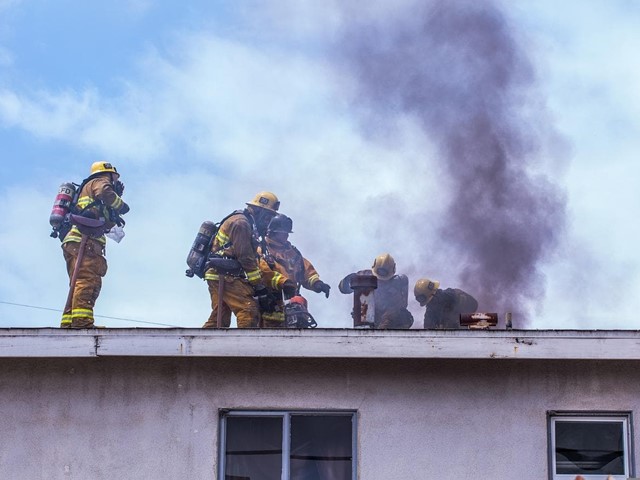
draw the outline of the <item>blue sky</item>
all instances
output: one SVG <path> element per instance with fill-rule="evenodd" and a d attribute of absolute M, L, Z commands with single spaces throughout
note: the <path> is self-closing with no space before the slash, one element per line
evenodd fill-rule
<path fill-rule="evenodd" d="M 371 19 L 381 21 L 413 6 L 413 0 L 362 2 L 325 2 L 281 0 L 271 2 L 195 1 L 185 7 L 173 2 L 117 0 L 104 5 L 68 0 L 60 2 L 0 0 L 0 154 L 4 171 L 0 179 L 0 201 L 10 207 L 0 228 L 0 301 L 57 309 L 65 302 L 67 278 L 58 242 L 48 237 L 47 217 L 60 182 L 82 179 L 95 159 L 110 159 L 122 173 L 126 199 L 132 206 L 123 243 L 108 246 L 109 270 L 95 314 L 180 326 L 201 326 L 209 312 L 206 285 L 183 277 L 184 259 L 200 222 L 220 219 L 264 188 L 280 195 L 283 211 L 294 218 L 292 241 L 315 264 L 324 280 L 334 286 L 330 300 L 309 292 L 310 305 L 321 326 L 348 327 L 351 298 L 337 293 L 337 282 L 348 272 L 367 267 L 378 253 L 389 251 L 413 284 L 422 275 L 440 279 L 444 286 L 460 287 L 460 265 L 444 256 L 443 240 L 433 232 L 443 206 L 453 194 L 441 180 L 436 148 L 410 118 L 399 118 L 392 140 L 374 138 L 364 130 L 350 96 L 354 86 L 332 55 L 341 29 L 353 22 Z M 531 303 L 530 328 L 640 328 L 640 259 L 635 240 L 639 236 L 638 153 L 640 145 L 640 69 L 634 60 L 640 43 L 640 5 L 632 1 L 532 1 L 498 3 L 537 74 L 536 95 L 558 135 L 557 156 L 541 156 L 536 165 L 566 193 L 568 222 L 560 243 L 539 266 L 544 297 Z M 58 326 L 57 312 L 0 304 L 0 326 Z M 134 322 L 103 319 L 109 327 L 143 326 Z M 411 297 L 410 306 L 419 324 L 423 314 Z"/>

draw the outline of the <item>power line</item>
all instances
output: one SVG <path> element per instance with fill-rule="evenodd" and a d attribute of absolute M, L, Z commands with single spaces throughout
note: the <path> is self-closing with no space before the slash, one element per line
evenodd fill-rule
<path fill-rule="evenodd" d="M 94 317 L 98 317 L 103 318 L 123 321 L 127 321 L 135 323 L 155 325 L 158 325 L 167 327 L 180 328 L 179 326 L 166 324 L 155 322 L 144 321 L 131 319 L 127 318 L 117 317 L 102 315 L 94 315 Z M 3 304 L 28 308 L 44 310 L 57 312 L 62 313 L 59 309 L 49 308 L 45 307 L 22 304 L 3 301 L 0 300 L 0 304 Z"/>

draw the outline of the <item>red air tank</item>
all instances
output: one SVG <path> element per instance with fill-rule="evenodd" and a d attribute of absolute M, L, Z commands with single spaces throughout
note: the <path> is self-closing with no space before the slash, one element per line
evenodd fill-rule
<path fill-rule="evenodd" d="M 63 222 L 70 209 L 73 198 L 76 192 L 76 186 L 72 183 L 64 183 L 60 185 L 58 194 L 55 198 L 54 204 L 51 212 L 49 221 L 54 230 L 58 228 Z"/>

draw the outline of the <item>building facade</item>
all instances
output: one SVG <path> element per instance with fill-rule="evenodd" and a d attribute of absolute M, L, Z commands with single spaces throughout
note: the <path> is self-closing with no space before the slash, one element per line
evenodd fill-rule
<path fill-rule="evenodd" d="M 280 479 L 329 480 L 520 479 L 574 479 L 579 472 L 585 479 L 628 478 L 636 476 L 638 416 L 640 409 L 640 333 L 635 331 L 468 331 L 279 330 L 111 329 L 69 331 L 54 329 L 0 329 L 0 400 L 1 404 L 0 477 L 29 480 L 174 479 L 261 480 Z"/>

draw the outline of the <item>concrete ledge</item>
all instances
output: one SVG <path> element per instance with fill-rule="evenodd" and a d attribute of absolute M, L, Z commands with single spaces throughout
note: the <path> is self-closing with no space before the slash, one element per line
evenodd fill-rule
<path fill-rule="evenodd" d="M 491 330 L 486 331 L 453 330 L 449 331 L 410 330 L 396 331 L 341 329 L 290 330 L 270 329 L 257 330 L 148 329 L 113 329 L 67 330 L 44 328 L 40 329 L 0 329 L 0 357 L 91 357 L 110 356 L 133 357 L 192 357 L 369 358 L 546 359 L 640 360 L 640 331 Z"/>

